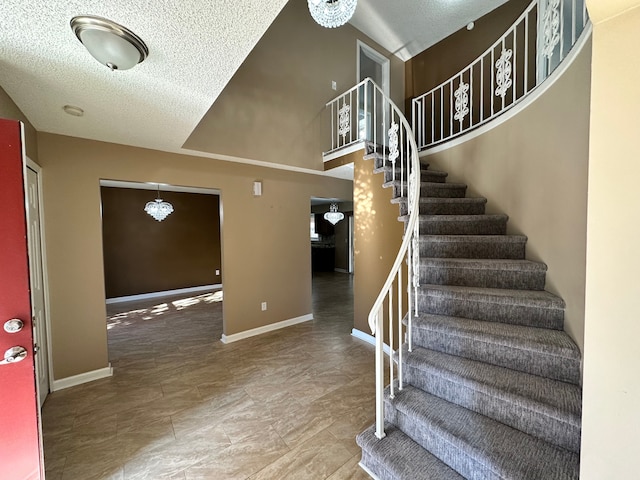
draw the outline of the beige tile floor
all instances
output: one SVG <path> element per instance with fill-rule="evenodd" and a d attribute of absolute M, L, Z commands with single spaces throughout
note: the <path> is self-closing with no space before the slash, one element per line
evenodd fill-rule
<path fill-rule="evenodd" d="M 108 309 L 109 354 L 114 376 L 50 394 L 43 408 L 43 431 L 47 480 L 134 479 L 368 479 L 357 465 L 361 454 L 353 437 L 373 422 L 374 403 L 373 348 L 349 336 L 353 323 L 352 283 L 349 275 L 328 273 L 314 276 L 313 290 L 314 321 L 226 345 L 219 341 L 222 331 L 222 307 L 220 291 L 188 298 L 164 298 L 153 302 L 121 304 Z"/>

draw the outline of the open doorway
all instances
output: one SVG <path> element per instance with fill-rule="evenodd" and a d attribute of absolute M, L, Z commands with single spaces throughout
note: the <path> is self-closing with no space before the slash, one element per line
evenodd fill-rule
<path fill-rule="evenodd" d="M 108 314 L 107 325 L 110 362 L 117 358 L 117 352 L 112 351 L 115 339 L 122 345 L 122 336 L 117 333 L 127 327 L 127 337 L 132 338 L 131 329 L 137 325 L 141 328 L 154 324 L 159 326 L 167 319 L 199 309 L 198 304 L 220 303 L 222 299 L 221 201 L 219 191 L 206 189 L 102 180 L 100 184 L 101 194 L 104 269 L 105 277 L 105 294 Z M 157 198 L 172 205 L 173 211 L 164 218 L 153 216 L 144 209 L 147 203 L 157 203 Z M 219 340 L 221 333 L 213 325 L 208 334 L 208 340 Z M 159 327 L 148 331 L 162 335 Z M 118 348 L 125 351 L 127 346 Z"/>
<path fill-rule="evenodd" d="M 312 273 L 327 272 L 353 273 L 353 202 L 332 198 L 324 198 L 312 197 L 311 201 L 310 214 L 310 230 Z M 338 214 L 342 214 L 342 218 L 334 223 L 324 215 L 332 210 L 332 205 Z"/>

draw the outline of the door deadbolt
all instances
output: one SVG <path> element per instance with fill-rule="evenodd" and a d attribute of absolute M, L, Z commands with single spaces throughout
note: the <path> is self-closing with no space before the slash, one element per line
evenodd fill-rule
<path fill-rule="evenodd" d="M 12 347 L 5 351 L 4 360 L 0 361 L 0 365 L 15 363 L 22 361 L 27 355 L 27 351 L 24 347 L 18 346 L 14 346 L 16 347 Z"/>
<path fill-rule="evenodd" d="M 14 318 L 14 319 L 7 320 L 4 324 L 4 330 L 8 333 L 16 333 L 22 330 L 24 326 L 24 322 L 22 320 Z"/>

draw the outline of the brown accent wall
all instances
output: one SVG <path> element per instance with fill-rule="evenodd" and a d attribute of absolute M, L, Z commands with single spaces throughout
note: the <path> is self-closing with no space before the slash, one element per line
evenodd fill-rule
<path fill-rule="evenodd" d="M 185 148 L 319 170 L 323 169 L 321 152 L 329 149 L 330 132 L 325 110 L 326 103 L 356 84 L 357 39 L 361 40 L 390 59 L 391 98 L 401 106 L 404 98 L 404 63 L 349 24 L 336 29 L 327 29 L 314 22 L 309 13 L 306 0 L 294 0 L 287 4 L 185 143 Z M 337 82 L 337 91 L 331 89 L 331 81 Z"/>
<path fill-rule="evenodd" d="M 591 47 L 589 42 L 564 75 L 535 101 L 511 119 L 476 138 L 449 149 L 424 157 L 433 167 L 449 172 L 449 181 L 462 181 L 469 185 L 468 194 L 488 197 L 487 212 L 509 214 L 508 232 L 528 235 L 527 257 L 548 264 L 546 289 L 562 297 L 566 301 L 565 328 L 582 349 L 584 344 L 585 278 L 588 161 L 589 157 L 589 134 Z"/>
<path fill-rule="evenodd" d="M 316 197 L 351 199 L 352 182 L 318 175 L 312 175 L 163 152 L 43 133 L 38 133 L 39 160 L 43 169 L 44 217 L 49 288 L 53 366 L 55 380 L 103 368 L 108 365 L 103 254 L 100 209 L 100 179 L 160 183 L 218 189 L 222 206 L 222 267 L 225 299 L 223 309 L 225 334 L 230 335 L 311 313 L 311 273 L 309 223 L 309 198 Z M 255 198 L 251 192 L 254 179 L 263 181 L 263 195 Z M 268 310 L 263 312 L 259 304 L 268 301 Z"/>
<path fill-rule="evenodd" d="M 451 77 L 467 66 L 480 55 L 501 36 L 520 15 L 531 2 L 531 0 L 511 0 L 476 21 L 474 29 L 470 31 L 464 28 L 454 33 L 423 52 L 416 55 L 405 63 L 405 96 L 407 100 L 425 93 Z"/>
<path fill-rule="evenodd" d="M 373 174 L 373 160 L 363 160 L 363 151 L 358 151 L 351 154 L 354 164 L 354 178 L 353 189 L 355 230 L 354 235 L 355 250 L 354 257 L 354 328 L 370 335 L 367 317 L 385 281 L 394 262 L 402 241 L 403 224 L 398 221 L 399 211 L 398 205 L 391 204 L 392 190 L 383 188 L 383 174 Z"/>
<path fill-rule="evenodd" d="M 158 197 L 155 191 L 112 187 L 101 187 L 104 264 L 106 297 L 110 298 L 221 283 L 221 276 L 215 273 L 221 269 L 219 195 L 167 191 L 161 192 L 160 197 L 173 205 L 175 211 L 160 223 L 144 212 L 144 205 Z"/>
<path fill-rule="evenodd" d="M 28 157 L 37 163 L 38 158 L 37 133 L 34 127 L 19 108 L 4 90 L 0 86 L 0 118 L 6 118 L 20 121 L 24 123 L 26 152 Z"/>

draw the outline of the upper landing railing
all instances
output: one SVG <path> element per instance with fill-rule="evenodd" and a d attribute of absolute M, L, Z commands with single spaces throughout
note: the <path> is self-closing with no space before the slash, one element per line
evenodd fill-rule
<path fill-rule="evenodd" d="M 516 105 L 549 76 L 567 55 L 580 36 L 588 22 L 588 16 L 584 0 L 534 0 L 507 31 L 491 46 L 467 67 L 430 91 L 414 99 L 412 103 L 412 121 L 418 147 L 421 150 L 449 140 L 482 125 Z"/>

